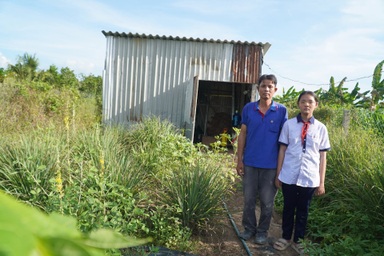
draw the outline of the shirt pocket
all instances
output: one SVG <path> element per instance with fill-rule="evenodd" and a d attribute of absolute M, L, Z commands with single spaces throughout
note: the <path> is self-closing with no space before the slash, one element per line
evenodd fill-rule
<path fill-rule="evenodd" d="M 306 142 L 309 147 L 313 147 L 313 148 L 317 149 L 319 148 L 320 138 L 318 134 L 316 134 L 308 133 L 306 137 Z"/>
<path fill-rule="evenodd" d="M 281 132 L 280 131 L 280 126 L 278 122 L 274 120 L 270 120 L 269 123 L 269 131 L 275 133 Z"/>

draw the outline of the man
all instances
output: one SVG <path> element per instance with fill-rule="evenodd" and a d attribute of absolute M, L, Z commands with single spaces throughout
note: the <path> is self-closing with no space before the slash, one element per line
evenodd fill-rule
<path fill-rule="evenodd" d="M 245 105 L 242 112 L 242 122 L 238 142 L 237 157 L 238 155 L 237 172 L 243 179 L 244 206 L 242 224 L 245 230 L 240 234 L 240 238 L 247 240 L 255 236 L 255 243 L 261 245 L 267 243 L 268 233 L 273 212 L 274 200 L 277 190 L 274 184 L 277 165 L 278 149 L 279 147 L 278 140 L 281 129 L 288 116 L 287 110 L 284 105 L 274 102 L 272 98 L 277 90 L 277 78 L 273 75 L 262 75 L 258 82 L 258 90 L 260 98 L 258 102 L 251 102 Z M 261 211 L 258 223 L 257 224 L 255 210 L 257 197 L 259 197 Z"/>

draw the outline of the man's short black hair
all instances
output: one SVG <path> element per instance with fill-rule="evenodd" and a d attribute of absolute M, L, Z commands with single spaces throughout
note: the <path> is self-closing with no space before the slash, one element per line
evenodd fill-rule
<path fill-rule="evenodd" d="M 258 84 L 259 86 L 263 80 L 271 80 L 276 87 L 277 83 L 277 79 L 275 75 L 271 74 L 266 74 L 262 75 L 259 79 Z"/>

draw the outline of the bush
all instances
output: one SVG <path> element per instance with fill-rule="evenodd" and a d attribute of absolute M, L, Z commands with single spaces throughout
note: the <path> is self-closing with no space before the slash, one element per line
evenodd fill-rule
<path fill-rule="evenodd" d="M 222 200 L 229 192 L 228 188 L 229 186 L 228 181 L 223 173 L 223 169 L 219 167 L 210 169 L 205 166 L 198 165 L 196 166 L 188 167 L 174 172 L 164 180 L 164 194 L 161 198 L 162 202 L 167 205 L 174 206 L 178 209 L 176 217 L 177 216 L 181 219 L 184 226 L 188 227 L 193 231 L 197 230 L 208 222 L 213 220 L 211 219 L 223 211 L 222 204 Z"/>
<path fill-rule="evenodd" d="M 130 149 L 130 154 L 136 163 L 140 163 L 142 168 L 146 170 L 148 182 L 147 189 L 154 192 L 152 196 L 153 199 L 171 208 L 177 209 L 173 216 L 180 218 L 182 225 L 196 231 L 196 229 L 221 212 L 221 199 L 230 193 L 233 179 L 232 172 L 227 169 L 225 165 L 217 165 L 218 161 L 225 164 L 229 160 L 227 155 L 201 152 L 170 123 L 167 121 L 162 121 L 155 117 L 143 119 L 143 122 L 137 124 L 131 127 L 130 131 L 125 138 L 124 143 Z M 153 190 L 156 185 L 157 190 Z"/>
<path fill-rule="evenodd" d="M 43 132 L 30 132 L 32 134 L 21 136 L 18 142 L 6 140 L 2 141 L 0 149 L 0 188 L 8 193 L 13 195 L 19 199 L 39 208 L 45 209 L 51 189 L 49 181 L 54 177 L 57 154 L 60 150 L 57 146 L 57 142 L 60 140 L 60 136 L 55 136 L 51 133 L 47 133 L 42 136 Z"/>
<path fill-rule="evenodd" d="M 152 236 L 156 245 L 164 245 L 173 249 L 186 250 L 192 246 L 190 239 L 193 230 L 201 228 L 221 212 L 222 198 L 229 194 L 233 176 L 225 164 L 229 155 L 209 152 L 202 152 L 167 122 L 152 118 L 128 130 L 120 127 L 101 127 L 94 125 L 92 129 L 78 129 L 66 121 L 60 131 L 54 126 L 43 129 L 37 129 L 29 134 L 21 134 L 18 139 L 4 140 L 4 146 L 0 150 L 0 184 L 2 189 L 28 203 L 38 207 L 48 213 L 56 212 L 76 218 L 80 230 L 85 234 L 99 228 L 111 228 L 129 236 L 142 237 Z M 217 165 L 218 161 L 224 165 Z"/>
<path fill-rule="evenodd" d="M 311 212 L 308 224 L 310 237 L 321 244 L 321 248 L 314 246 L 310 247 L 310 255 L 326 255 L 330 254 L 335 255 L 382 255 L 376 253 L 384 250 L 382 243 L 369 243 L 368 241 L 384 241 L 384 215 L 382 211 L 384 207 L 384 177 L 382 173 L 384 166 L 384 146 L 380 137 L 375 136 L 371 131 L 367 131 L 360 129 L 350 128 L 347 134 L 342 128 L 330 127 L 330 131 L 332 151 L 328 153 L 328 168 L 326 182 L 326 196 L 314 199 L 311 208 Z"/>

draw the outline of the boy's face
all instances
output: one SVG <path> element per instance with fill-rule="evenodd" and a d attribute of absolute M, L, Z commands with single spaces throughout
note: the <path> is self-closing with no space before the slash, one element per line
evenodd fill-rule
<path fill-rule="evenodd" d="M 298 103 L 298 104 L 301 114 L 306 114 L 304 115 L 312 116 L 313 114 L 313 112 L 318 105 L 318 104 L 313 96 L 308 94 L 304 94 L 300 99 Z"/>
<path fill-rule="evenodd" d="M 265 100 L 269 100 L 272 99 L 273 96 L 277 90 L 277 89 L 274 83 L 270 80 L 263 80 L 259 86 L 258 88 L 259 94 L 261 99 Z"/>

